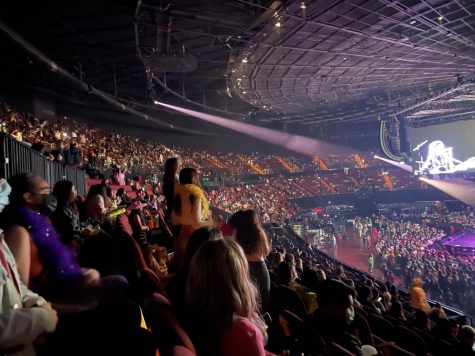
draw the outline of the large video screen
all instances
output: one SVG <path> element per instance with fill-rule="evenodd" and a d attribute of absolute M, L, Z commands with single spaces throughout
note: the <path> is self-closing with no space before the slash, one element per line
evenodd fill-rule
<path fill-rule="evenodd" d="M 475 172 L 475 120 L 462 121 L 425 127 L 412 128 L 410 134 L 413 168 L 414 175 L 428 175 L 449 174 L 463 172 Z"/>

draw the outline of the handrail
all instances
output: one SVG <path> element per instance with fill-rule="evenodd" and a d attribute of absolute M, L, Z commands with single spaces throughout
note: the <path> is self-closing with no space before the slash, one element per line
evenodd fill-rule
<path fill-rule="evenodd" d="M 65 180 L 71 181 L 76 187 L 79 195 L 86 195 L 86 175 L 83 170 L 51 161 L 43 155 L 33 150 L 24 143 L 17 141 L 11 136 L 5 133 L 0 133 L 0 177 L 7 179 L 19 174 L 31 172 L 43 176 L 52 188 L 58 181 Z"/>

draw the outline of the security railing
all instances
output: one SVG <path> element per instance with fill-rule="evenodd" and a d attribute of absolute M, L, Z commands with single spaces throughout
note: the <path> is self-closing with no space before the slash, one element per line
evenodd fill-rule
<path fill-rule="evenodd" d="M 59 163 L 53 162 L 41 154 L 33 150 L 27 145 L 14 139 L 9 135 L 4 133 L 0 133 L 0 177 L 8 179 L 18 174 L 29 172 L 37 174 L 45 178 L 52 188 L 58 181 L 65 180 L 70 180 L 76 187 L 79 195 L 85 195 L 86 191 L 86 175 L 83 170 L 70 166 L 63 165 Z"/>

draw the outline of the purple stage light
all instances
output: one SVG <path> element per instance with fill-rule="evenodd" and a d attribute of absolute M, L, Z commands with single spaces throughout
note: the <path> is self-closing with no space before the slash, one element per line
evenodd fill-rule
<path fill-rule="evenodd" d="M 343 152 L 350 151 L 348 148 L 303 136 L 291 134 L 275 130 L 233 120 L 180 107 L 155 101 L 155 104 L 183 113 L 226 128 L 285 148 L 306 155 L 313 156 L 324 151 Z"/>

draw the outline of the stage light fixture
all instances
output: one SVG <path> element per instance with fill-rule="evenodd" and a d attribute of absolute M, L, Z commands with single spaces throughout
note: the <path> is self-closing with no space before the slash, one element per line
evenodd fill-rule
<path fill-rule="evenodd" d="M 306 6 L 305 2 L 302 1 L 300 5 L 300 9 L 303 10 L 307 9 L 306 8 Z"/>

